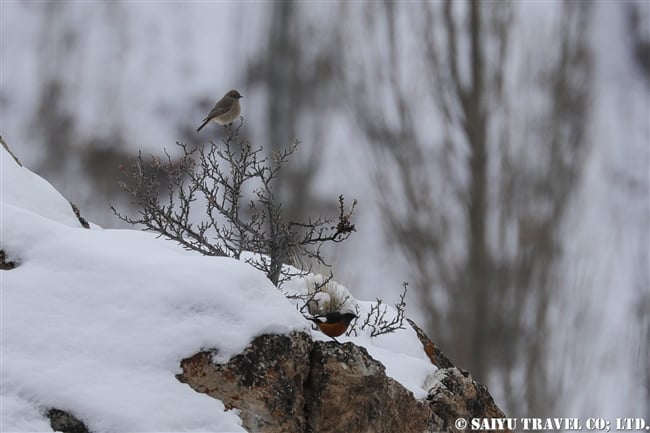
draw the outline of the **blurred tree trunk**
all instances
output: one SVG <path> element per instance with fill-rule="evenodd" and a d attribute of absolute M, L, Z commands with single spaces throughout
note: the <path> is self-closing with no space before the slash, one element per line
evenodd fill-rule
<path fill-rule="evenodd" d="M 338 33 L 330 31 L 305 13 L 305 7 L 298 2 L 280 1 L 266 5 L 270 8 L 267 41 L 261 52 L 255 54 L 248 67 L 247 77 L 250 89 L 257 86 L 266 96 L 264 135 L 266 149 L 271 154 L 287 148 L 298 138 L 302 143 L 295 159 L 278 177 L 276 188 L 285 213 L 290 219 L 299 220 L 309 213 L 336 210 L 315 195 L 314 184 L 322 164 L 325 146 L 323 134 L 326 129 L 329 110 L 333 107 L 339 91 L 336 84 L 340 66 L 338 51 L 340 44 Z"/>
<path fill-rule="evenodd" d="M 546 374 L 548 310 L 557 281 L 554 269 L 561 256 L 561 228 L 590 146 L 585 138 L 590 90 L 591 61 L 587 40 L 590 13 L 589 3 L 559 3 L 552 34 L 558 35 L 547 46 L 535 47 L 539 57 L 515 56 L 512 41 L 519 17 L 518 3 L 447 2 L 416 4 L 381 3 L 365 5 L 369 46 L 356 72 L 360 78 L 354 82 L 356 116 L 376 155 L 378 188 L 382 196 L 380 204 L 392 241 L 398 245 L 413 265 L 414 291 L 428 314 L 428 330 L 457 364 L 466 367 L 478 379 L 501 389 L 511 413 L 541 415 L 553 412 L 553 386 Z M 423 59 L 417 74 L 411 76 L 401 65 Z M 376 95 L 381 95 L 383 103 L 377 104 Z"/>
<path fill-rule="evenodd" d="M 629 38 L 632 57 L 644 79 L 650 84 L 650 4 L 647 2 L 630 2 L 625 4 L 627 17 L 627 27 L 629 31 Z"/>
<path fill-rule="evenodd" d="M 629 38 L 630 54 L 647 86 L 650 86 L 650 4 L 646 2 L 639 1 L 625 3 L 627 18 L 627 28 L 629 32 Z M 642 254 L 643 263 L 639 268 L 647 271 L 639 274 L 638 286 L 640 295 L 639 309 L 638 313 L 642 338 L 645 343 L 641 348 L 640 364 L 645 366 L 646 413 L 642 414 L 646 419 L 650 418 L 650 276 L 646 269 L 650 256 L 650 228 L 647 223 L 642 237 L 646 242 L 646 247 Z M 636 192 L 639 188 L 633 181 L 627 181 L 628 187 L 632 192 Z M 650 199 L 647 194 L 639 194 L 639 198 L 648 204 Z M 647 106 L 650 115 L 650 101 Z M 645 187 L 650 188 L 650 183 Z M 646 132 L 650 134 L 650 129 Z M 650 217 L 646 214 L 646 219 Z"/>
<path fill-rule="evenodd" d="M 120 193 L 118 185 L 119 165 L 126 162 L 130 155 L 126 150 L 122 121 L 118 107 L 119 84 L 124 78 L 124 72 L 119 62 L 109 62 L 103 69 L 110 79 L 99 76 L 91 77 L 102 96 L 101 102 L 83 100 L 83 69 L 87 61 L 87 48 L 83 42 L 90 28 L 102 24 L 113 30 L 114 40 L 103 41 L 107 51 L 121 58 L 126 55 L 130 42 L 124 27 L 126 22 L 124 6 L 114 2 L 99 3 L 94 10 L 98 14 L 79 20 L 79 5 L 68 2 L 45 2 L 24 6 L 35 8 L 37 14 L 41 16 L 38 38 L 37 70 L 40 75 L 37 80 L 40 84 L 38 104 L 31 120 L 30 130 L 35 142 L 42 144 L 42 158 L 34 170 L 52 182 L 68 197 L 80 205 L 84 213 L 97 223 L 103 224 L 111 221 L 106 216 L 106 203 Z M 79 117 L 98 105 L 102 106 L 95 122 L 108 128 L 97 128 L 91 135 L 81 131 Z"/>

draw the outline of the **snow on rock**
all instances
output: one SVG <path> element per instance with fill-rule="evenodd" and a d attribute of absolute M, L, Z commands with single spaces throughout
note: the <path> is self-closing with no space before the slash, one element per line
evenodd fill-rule
<path fill-rule="evenodd" d="M 85 423 L 94 433 L 122 431 L 244 431 L 236 412 L 225 411 L 221 402 L 194 391 L 175 378 L 181 360 L 205 348 L 217 348 L 222 362 L 241 351 L 257 336 L 266 333 L 286 333 L 296 330 L 307 330 L 308 325 L 295 308 L 262 274 L 246 264 L 232 259 L 199 256 L 153 234 L 132 230 L 88 230 L 81 228 L 67 201 L 46 181 L 19 165 L 1 148 L 2 153 L 0 246 L 9 256 L 19 258 L 19 266 L 13 270 L 0 272 L 2 363 L 1 367 L 2 431 L 41 431 L 50 429 L 43 413 L 52 407 L 67 411 Z"/>
<path fill-rule="evenodd" d="M 355 312 L 358 316 L 358 320 L 351 322 L 351 336 L 341 336 L 336 338 L 340 343 L 350 342 L 364 347 L 373 358 L 381 362 L 386 367 L 386 374 L 394 379 L 414 394 L 415 398 L 425 398 L 428 392 L 425 388 L 426 379 L 437 370 L 425 352 L 415 330 L 404 320 L 402 329 L 389 333 L 371 337 L 371 331 L 369 327 L 362 328 L 364 322 L 377 302 L 363 302 L 355 299 L 346 287 L 332 280 L 328 281 L 322 275 L 309 275 L 296 278 L 282 286 L 284 293 L 292 297 L 300 296 L 314 299 L 310 313 L 314 314 L 326 312 L 338 305 L 338 310 Z M 383 303 L 379 308 L 385 312 L 384 319 L 389 322 L 397 315 L 396 309 Z M 314 339 L 329 341 L 329 337 L 313 329 L 312 334 Z M 311 296 L 316 286 L 322 288 L 315 295 Z M 301 301 L 297 301 L 297 308 L 301 307 Z"/>
<path fill-rule="evenodd" d="M 80 223 L 74 214 L 70 204 L 50 183 L 27 169 L 17 164 L 13 157 L 6 151 L 4 147 L 0 146 L 0 201 L 3 205 L 11 204 L 33 212 L 44 217 L 72 227 L 79 227 Z"/>

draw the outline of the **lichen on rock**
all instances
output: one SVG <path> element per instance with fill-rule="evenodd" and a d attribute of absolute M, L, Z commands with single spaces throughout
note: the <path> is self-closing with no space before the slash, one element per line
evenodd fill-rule
<path fill-rule="evenodd" d="M 226 407 L 238 409 L 244 426 L 250 433 L 391 433 L 456 432 L 454 422 L 458 417 L 471 418 L 504 417 L 503 413 L 495 404 L 486 387 L 473 380 L 469 374 L 456 368 L 435 346 L 421 330 L 416 328 L 423 347 L 432 360 L 440 360 L 443 365 L 427 379 L 426 387 L 430 390 L 427 399 L 416 399 L 412 393 L 386 374 L 384 366 L 369 355 L 366 349 L 349 342 L 342 344 L 332 341 L 313 341 L 308 334 L 298 332 L 287 335 L 264 335 L 257 337 L 247 349 L 224 364 L 215 362 L 214 352 L 204 351 L 181 361 L 182 373 L 176 377 L 197 391 L 222 400 Z"/>

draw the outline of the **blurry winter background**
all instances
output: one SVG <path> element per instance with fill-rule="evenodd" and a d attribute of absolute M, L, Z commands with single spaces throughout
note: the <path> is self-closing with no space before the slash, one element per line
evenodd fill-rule
<path fill-rule="evenodd" d="M 486 384 L 510 416 L 650 417 L 650 188 L 650 4 L 646 2 L 188 2 L 0 1 L 0 133 L 25 165 L 47 179 L 92 221 L 106 227 L 125 227 L 109 210 L 109 203 L 128 210 L 128 198 L 118 189 L 119 167 L 139 151 L 160 155 L 178 140 L 193 144 L 218 143 L 222 128 L 212 125 L 198 134 L 194 131 L 216 100 L 232 87 L 243 93 L 244 135 L 270 151 L 287 146 L 296 138 L 303 142 L 297 157 L 279 182 L 284 209 L 292 215 L 315 215 L 334 211 L 338 194 L 358 199 L 357 232 L 339 248 L 329 251 L 336 278 L 359 299 L 381 298 L 390 303 L 397 302 L 402 280 L 410 282 L 407 311 L 455 363 Z"/>

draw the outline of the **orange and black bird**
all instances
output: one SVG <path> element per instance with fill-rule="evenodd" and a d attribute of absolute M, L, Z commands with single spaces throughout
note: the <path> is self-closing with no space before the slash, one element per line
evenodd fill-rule
<path fill-rule="evenodd" d="M 354 313 L 348 312 L 344 313 L 338 312 L 330 312 L 325 314 L 312 317 L 304 317 L 307 319 L 314 322 L 322 332 L 332 338 L 337 337 L 345 333 L 351 321 L 357 317 Z"/>

